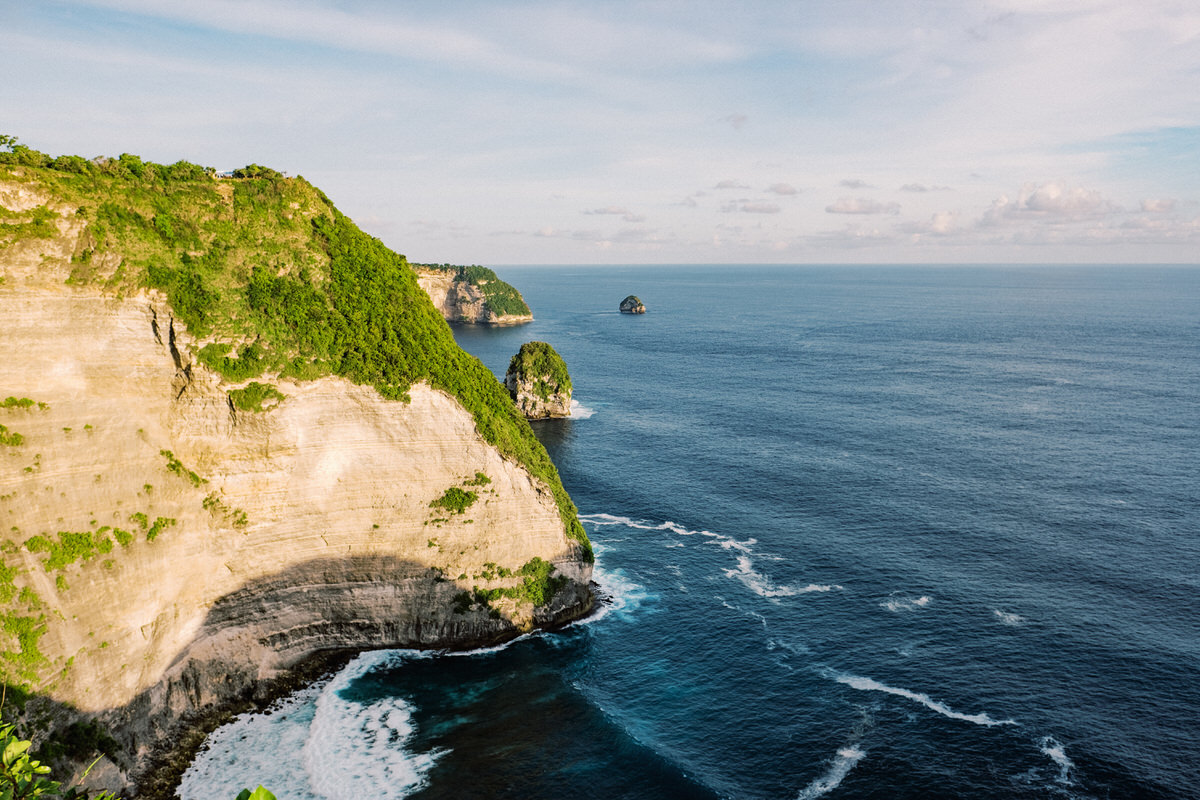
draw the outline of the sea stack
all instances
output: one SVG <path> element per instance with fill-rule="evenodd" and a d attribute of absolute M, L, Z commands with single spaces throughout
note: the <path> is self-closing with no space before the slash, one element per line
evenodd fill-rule
<path fill-rule="evenodd" d="M 572 386 L 566 364 L 552 346 L 545 342 L 534 341 L 523 344 L 518 352 L 511 360 L 505 378 L 505 385 L 518 408 L 529 420 L 570 416 Z"/>
<path fill-rule="evenodd" d="M 645 306 L 638 297 L 634 295 L 629 295 L 620 304 L 619 309 L 621 313 L 630 314 L 644 314 L 646 310 Z"/>

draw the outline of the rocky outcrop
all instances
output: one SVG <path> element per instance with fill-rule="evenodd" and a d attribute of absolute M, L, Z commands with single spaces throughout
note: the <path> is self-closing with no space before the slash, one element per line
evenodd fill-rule
<path fill-rule="evenodd" d="M 528 419 L 539 419 L 570 416 L 572 386 L 565 362 L 549 344 L 544 342 L 529 342 L 522 345 L 519 351 L 511 360 L 505 378 L 505 385 L 518 408 Z"/>
<path fill-rule="evenodd" d="M 229 393 L 240 388 L 194 360 L 197 343 L 156 290 L 118 297 L 97 286 L 66 286 L 86 225 L 71 209 L 55 209 L 56 235 L 0 245 L 0 429 L 1 611 L 0 666 L 8 683 L 25 685 L 36 697 L 25 706 L 28 729 L 52 731 L 76 720 L 96 720 L 122 745 L 122 752 L 91 776 L 133 797 L 152 757 L 185 738 L 191 725 L 292 676 L 323 653 L 386 647 L 463 647 L 499 641 L 536 626 L 557 624 L 585 613 L 591 606 L 590 559 L 580 542 L 568 537 L 551 489 L 481 438 L 472 416 L 452 396 L 421 383 L 410 387 L 408 402 L 384 400 L 375 389 L 332 376 L 302 383 L 261 375 L 277 392 L 261 412 L 241 410 Z M 47 203 L 35 190 L 0 182 L 0 201 L 11 210 Z M 538 606 L 518 570 L 543 561 L 554 566 Z M 505 590 L 505 596 L 481 603 L 474 588 Z"/>
<path fill-rule="evenodd" d="M 621 313 L 630 314 L 642 314 L 646 313 L 646 308 L 640 299 L 634 295 L 630 295 L 621 301 L 619 308 Z"/>
<path fill-rule="evenodd" d="M 528 307 L 515 289 L 497 278 L 489 269 L 428 265 L 413 265 L 420 286 L 429 296 L 434 305 L 448 322 L 463 324 L 514 325 L 532 321 L 533 317 Z M 482 274 L 475 275 L 468 270 L 475 270 Z"/>

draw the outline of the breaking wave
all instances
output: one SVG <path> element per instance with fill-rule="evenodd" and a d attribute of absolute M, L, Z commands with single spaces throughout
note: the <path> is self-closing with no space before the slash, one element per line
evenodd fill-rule
<path fill-rule="evenodd" d="M 361 654 L 327 682 L 298 691 L 261 713 L 244 714 L 210 734 L 203 749 L 182 777 L 177 793 L 182 800 L 199 800 L 217 796 L 234 796 L 242 789 L 263 785 L 277 796 L 306 800 L 339 800 L 368 796 L 393 800 L 406 797 L 424 786 L 426 774 L 445 751 L 415 752 L 407 749 L 413 735 L 412 706 L 400 697 L 385 697 L 364 702 L 345 698 L 345 691 L 354 681 L 373 670 L 428 655 L 410 651 L 377 651 Z"/>
<path fill-rule="evenodd" d="M 915 598 L 891 597 L 880 603 L 880 607 L 893 612 L 911 611 L 926 607 L 932 602 L 932 597 L 925 595 Z"/>
<path fill-rule="evenodd" d="M 848 746 L 838 750 L 827 772 L 804 788 L 798 795 L 798 800 L 813 800 L 826 794 L 839 786 L 842 781 L 854 766 L 866 755 L 865 751 L 853 746 Z"/>
<path fill-rule="evenodd" d="M 781 586 L 773 584 L 768 576 L 763 575 L 755 570 L 752 559 L 745 554 L 737 558 L 738 568 L 723 570 L 726 576 L 739 581 L 756 594 L 762 597 L 769 598 L 786 597 L 815 592 L 826 592 L 843 589 L 837 584 L 809 584 L 805 586 Z"/>
<path fill-rule="evenodd" d="M 1040 751 L 1049 757 L 1059 768 L 1060 772 L 1055 781 L 1060 784 L 1069 785 L 1073 783 L 1070 774 L 1075 765 L 1066 755 L 1064 746 L 1051 736 L 1041 738 L 1039 745 Z"/>
<path fill-rule="evenodd" d="M 995 720 L 985 713 L 967 714 L 956 711 L 940 701 L 932 699 L 929 695 L 886 685 L 872 679 L 843 673 L 829 675 L 836 681 L 862 691 L 877 691 L 910 699 L 948 718 L 965 721 L 984 726 L 1009 725 L 1016 725 L 1015 720 Z"/>

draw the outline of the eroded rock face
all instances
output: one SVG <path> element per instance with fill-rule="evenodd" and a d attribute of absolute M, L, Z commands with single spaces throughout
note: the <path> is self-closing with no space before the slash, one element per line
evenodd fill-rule
<path fill-rule="evenodd" d="M 621 301 L 619 309 L 621 313 L 632 314 L 644 314 L 646 310 L 645 306 L 637 296 L 631 295 Z"/>
<path fill-rule="evenodd" d="M 420 287 L 428 294 L 434 305 L 447 321 L 454 323 L 497 325 L 517 325 L 532 321 L 532 313 L 512 314 L 497 314 L 489 305 L 483 291 L 478 287 L 465 280 L 457 279 L 454 272 L 449 270 L 426 268 L 419 265 L 414 265 Z"/>
<path fill-rule="evenodd" d="M 31 703 L 27 714 L 59 727 L 81 717 L 98 719 L 124 747 L 117 764 L 92 773 L 130 798 L 149 756 L 177 740 L 192 718 L 254 694 L 323 651 L 403 646 L 463 647 L 501 640 L 526 629 L 572 619 L 591 607 L 591 567 L 579 543 L 567 537 L 551 491 L 479 437 L 472 417 L 451 396 L 422 384 L 412 386 L 410 403 L 385 401 L 375 390 L 332 377 L 306 383 L 271 380 L 284 398 L 266 412 L 239 411 L 227 392 L 234 387 L 191 358 L 192 340 L 156 291 L 118 299 L 95 288 L 64 286 L 77 225 L 64 216 L 62 240 L 38 243 L 38 251 L 1 251 L 0 397 L 31 401 L 0 407 L 0 424 L 21 443 L 0 447 L 0 534 L 16 592 L 4 613 L 38 620 L 37 656 L 4 665 L 12 682 L 25 682 L 45 700 Z M 521 578 L 489 578 L 488 563 L 516 570 L 536 557 L 554 564 L 557 592 L 541 607 L 519 598 L 502 598 L 491 610 L 459 599 L 472 588 L 518 586 Z M 457 512 L 437 504 L 451 488 L 473 498 Z M 21 651 L 15 636 L 0 634 L 0 650 Z M 29 546 L 42 536 L 50 550 Z"/>
<path fill-rule="evenodd" d="M 572 386 L 565 362 L 551 346 L 544 342 L 530 342 L 523 345 L 518 353 L 511 360 L 505 378 L 505 385 L 518 408 L 528 419 L 539 419 L 570 416 Z"/>

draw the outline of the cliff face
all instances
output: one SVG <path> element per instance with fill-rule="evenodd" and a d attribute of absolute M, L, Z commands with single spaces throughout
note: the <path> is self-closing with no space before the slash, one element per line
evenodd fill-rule
<path fill-rule="evenodd" d="M 532 314 L 517 293 L 515 300 L 507 304 L 499 304 L 489 296 L 489 284 L 500 282 L 508 293 L 515 293 L 511 286 L 499 281 L 493 275 L 473 282 L 457 269 L 422 265 L 414 265 L 420 286 L 429 296 L 434 305 L 448 322 L 501 325 L 520 324 L 534 320 Z"/>
<path fill-rule="evenodd" d="M 565 362 L 552 346 L 545 342 L 526 342 L 511 360 L 505 376 L 505 385 L 518 409 L 529 419 L 540 419 L 569 416 L 572 393 L 572 385 Z"/>
<path fill-rule="evenodd" d="M 87 222 L 32 184 L 4 180 L 0 172 L 0 204 L 12 215 L 48 208 L 53 234 L 0 245 L 0 546 L 1 666 L 6 681 L 32 691 L 26 722 L 56 728 L 81 716 L 99 720 L 124 747 L 116 762 L 93 773 L 110 786 L 138 779 L 150 755 L 177 738 L 190 719 L 255 692 L 322 651 L 403 646 L 469 647 L 576 617 L 590 609 L 590 552 L 567 532 L 553 489 L 482 438 L 473 417 L 455 398 L 422 382 L 409 387 L 409 402 L 386 400 L 374 389 L 332 375 L 305 382 L 269 376 L 282 398 L 262 412 L 239 410 L 228 391 L 246 384 L 230 382 L 195 359 L 198 344 L 156 289 L 118 295 L 94 285 L 66 286 L 88 234 Z"/>

